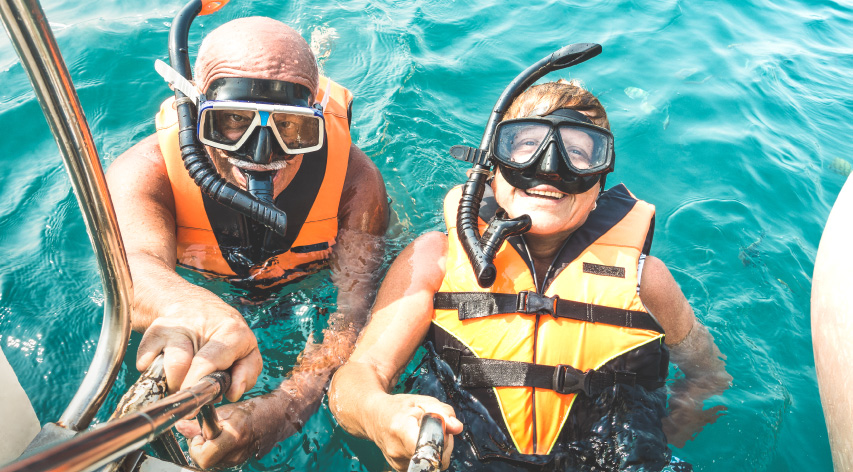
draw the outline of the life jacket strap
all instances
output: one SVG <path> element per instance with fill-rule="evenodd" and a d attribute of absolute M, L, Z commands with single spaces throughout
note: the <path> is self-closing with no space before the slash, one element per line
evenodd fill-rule
<path fill-rule="evenodd" d="M 631 371 L 591 370 L 584 372 L 568 365 L 553 366 L 514 361 L 478 358 L 473 356 L 462 355 L 460 351 L 447 347 L 438 356 L 450 366 L 462 388 L 521 387 L 529 387 L 549 389 L 561 394 L 583 393 L 589 397 L 596 396 L 606 389 L 618 384 L 633 386 L 638 385 L 650 390 L 654 390 L 663 386 L 664 382 L 657 377 L 640 376 Z"/>
<path fill-rule="evenodd" d="M 474 319 L 499 314 L 515 313 L 534 314 L 547 314 L 555 317 L 631 328 L 644 329 L 664 333 L 663 329 L 649 313 L 641 311 L 634 311 L 562 299 L 557 296 L 549 297 L 530 291 L 522 291 L 517 294 L 470 292 L 436 292 L 433 301 L 435 309 L 456 309 L 460 320 Z"/>

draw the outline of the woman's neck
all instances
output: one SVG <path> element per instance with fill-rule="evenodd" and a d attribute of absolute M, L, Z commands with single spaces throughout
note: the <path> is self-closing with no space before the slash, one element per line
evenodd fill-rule
<path fill-rule="evenodd" d="M 526 234 L 524 237 L 536 272 L 537 280 L 543 281 L 548 269 L 567 239 L 573 231 L 568 231 L 555 234 L 546 235 L 532 234 Z"/>

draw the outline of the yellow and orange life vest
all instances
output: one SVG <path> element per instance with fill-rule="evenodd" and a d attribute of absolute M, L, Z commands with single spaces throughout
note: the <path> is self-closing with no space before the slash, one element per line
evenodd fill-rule
<path fill-rule="evenodd" d="M 290 282 L 314 272 L 325 266 L 338 232 L 338 209 L 348 166 L 351 143 L 349 117 L 352 95 L 347 89 L 327 78 L 321 76 L 316 101 L 323 106 L 326 136 L 324 148 L 304 156 L 299 170 L 291 183 L 275 200 L 276 205 L 288 214 L 288 235 L 281 237 L 204 195 L 188 174 L 182 161 L 178 143 L 178 127 L 173 97 L 164 101 L 155 119 L 160 148 L 164 158 L 175 201 L 177 233 L 177 260 L 179 265 L 215 278 L 224 278 L 238 285 L 266 289 Z"/>
<path fill-rule="evenodd" d="M 550 454 L 558 442 L 571 440 L 585 420 L 570 419 L 587 414 L 587 407 L 574 408 L 580 394 L 587 403 L 602 391 L 622 383 L 654 390 L 662 386 L 667 374 L 668 352 L 663 344 L 663 330 L 639 298 L 638 261 L 650 249 L 655 207 L 635 198 L 622 184 L 603 193 L 586 222 L 570 236 L 548 271 L 547 280 L 536 281 L 523 237 L 510 237 L 499 250 L 494 261 L 498 274 L 495 284 L 485 290 L 479 286 L 456 231 L 456 217 L 461 188 L 456 186 L 445 199 L 444 210 L 449 242 L 445 277 L 434 299 L 435 308 L 429 337 L 439 357 L 449 364 L 459 385 L 474 395 L 510 439 L 502 446 L 481 446 L 498 435 L 474 434 L 472 441 L 482 443 L 477 454 L 481 459 L 505 455 L 528 458 Z M 496 206 L 493 197 L 484 199 L 479 220 L 481 234 Z M 476 422 L 481 415 L 469 414 L 462 421 Z"/>

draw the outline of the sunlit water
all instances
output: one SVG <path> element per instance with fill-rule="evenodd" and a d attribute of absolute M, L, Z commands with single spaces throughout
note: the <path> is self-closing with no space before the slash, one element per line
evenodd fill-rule
<path fill-rule="evenodd" d="M 605 2 L 432 1 L 233 1 L 218 14 L 196 20 L 190 42 L 194 51 L 204 34 L 229 19 L 261 14 L 287 21 L 319 49 L 324 72 L 354 92 L 354 139 L 383 172 L 394 212 L 388 247 L 394 254 L 420 233 L 442 229 L 440 203 L 447 190 L 464 179 L 464 165 L 447 158 L 451 144 L 478 145 L 491 106 L 505 85 L 526 65 L 571 42 L 599 42 L 605 50 L 599 58 L 548 78 L 578 78 L 597 94 L 609 112 L 617 147 L 616 171 L 607 183 L 624 182 L 636 195 L 657 205 L 657 232 L 652 252 L 668 264 L 697 313 L 716 338 L 734 378 L 733 388 L 707 405 L 725 405 L 727 413 L 676 454 L 706 471 L 831 470 L 830 452 L 816 384 L 809 323 L 809 298 L 814 258 L 824 222 L 853 162 L 848 145 L 853 107 L 848 88 L 853 81 L 853 5 L 849 1 Z M 26 76 L 7 38 L 0 39 L 0 121 L 4 133 L 0 145 L 0 343 L 43 422 L 56 421 L 75 391 L 91 359 L 100 328 L 103 295 L 89 241 L 57 149 Z M 153 68 L 154 59 L 165 59 L 168 28 L 179 4 L 172 2 L 79 2 L 52 0 L 44 4 L 106 165 L 136 141 L 154 131 L 152 117 L 168 90 Z M 246 310 L 267 363 L 255 396 L 279 382 L 295 360 L 306 338 L 323 330 L 324 313 L 335 308 L 334 287 L 321 275 L 285 289 L 278 307 Z M 337 427 L 324 404 L 300 434 L 279 444 L 267 458 L 249 461 L 244 470 L 380 470 L 385 466 L 380 453 L 368 442 L 354 439 Z M 138 375 L 132 364 L 140 335 L 134 334 L 124 367 L 99 419 L 104 420 L 122 392 Z"/>

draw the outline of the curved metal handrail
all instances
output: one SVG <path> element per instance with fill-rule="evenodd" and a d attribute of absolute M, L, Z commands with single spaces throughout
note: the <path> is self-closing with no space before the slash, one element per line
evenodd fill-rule
<path fill-rule="evenodd" d="M 112 460 L 127 454 L 143 446 L 170 429 L 178 421 L 206 406 L 212 409 L 209 405 L 230 387 L 231 379 L 227 372 L 218 371 L 204 377 L 194 386 L 157 401 L 121 418 L 113 420 L 90 430 L 78 434 L 72 439 L 55 444 L 6 466 L 0 468 L 0 472 L 79 472 L 90 471 Z M 216 420 L 212 418 L 214 426 Z"/>
<path fill-rule="evenodd" d="M 104 289 L 104 318 L 95 354 L 84 380 L 59 420 L 59 425 L 75 431 L 80 431 L 88 426 L 109 392 L 122 362 L 130 332 L 130 311 L 132 296 L 132 283 L 124 249 L 103 171 L 93 139 L 71 79 L 44 14 L 37 0 L 0 0 L 0 16 L 35 90 L 37 97 L 59 147 L 84 219 L 91 242 L 94 248 Z"/>

